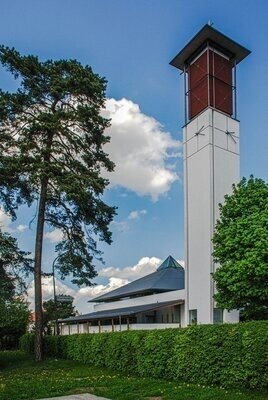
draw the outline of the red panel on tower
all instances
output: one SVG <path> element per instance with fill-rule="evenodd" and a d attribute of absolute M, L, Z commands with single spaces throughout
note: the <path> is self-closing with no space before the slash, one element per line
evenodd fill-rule
<path fill-rule="evenodd" d="M 206 50 L 197 59 L 192 62 L 188 68 L 189 106 L 189 118 L 191 119 L 209 106 L 214 107 L 232 116 L 232 64 L 226 57 L 212 50 Z"/>
<path fill-rule="evenodd" d="M 232 85 L 232 65 L 230 61 L 224 57 L 210 50 L 210 57 L 211 61 L 212 71 L 211 75 L 214 75 L 217 79 L 221 80 L 230 85 Z"/>
<path fill-rule="evenodd" d="M 212 59 L 212 74 L 213 80 L 213 93 L 211 105 L 216 108 L 232 116 L 233 109 L 232 111 L 232 65 L 230 61 L 217 53 L 210 51 L 210 59 Z M 215 94 L 215 100 L 214 97 L 214 92 Z"/>
<path fill-rule="evenodd" d="M 205 52 L 193 62 L 191 64 L 188 69 L 188 75 L 189 97 L 189 118 L 192 118 L 208 106 L 208 92 L 207 77 L 208 73 L 207 62 L 207 52 Z"/>
<path fill-rule="evenodd" d="M 194 62 L 190 65 L 189 72 L 189 83 L 191 88 L 194 88 L 198 82 L 199 81 L 203 78 L 207 76 L 207 52 L 205 52 Z"/>

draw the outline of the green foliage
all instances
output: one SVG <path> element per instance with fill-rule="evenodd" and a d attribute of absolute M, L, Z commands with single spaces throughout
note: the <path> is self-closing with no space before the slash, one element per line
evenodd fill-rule
<path fill-rule="evenodd" d="M 21 337 L 19 342 L 20 346 L 20 350 L 21 349 L 26 353 L 29 355 L 32 355 L 34 352 L 34 334 L 32 333 L 26 333 Z"/>
<path fill-rule="evenodd" d="M 233 185 L 233 194 L 225 196 L 225 203 L 220 206 L 220 218 L 216 225 L 213 239 L 214 249 L 214 260 L 221 265 L 216 271 L 213 276 L 216 283 L 217 291 L 214 297 L 217 302 L 218 307 L 229 310 L 234 309 L 242 309 L 242 314 L 244 319 L 268 319 L 268 202 L 268 184 L 262 180 L 251 177 L 249 180 L 243 179 L 237 186 Z"/>
<path fill-rule="evenodd" d="M 51 321 L 55 321 L 57 319 L 63 318 L 67 318 L 75 315 L 75 308 L 73 305 L 73 299 L 70 295 L 70 301 L 61 301 L 57 299 L 56 303 L 53 299 L 43 302 L 44 316 L 44 324 L 47 328 L 48 330 L 49 326 L 49 322 Z M 56 297 L 59 297 L 64 295 L 60 294 Z"/>
<path fill-rule="evenodd" d="M 258 321 L 236 324 L 212 325 L 197 325 L 182 329 L 175 329 L 148 331 L 136 331 L 95 334 L 80 334 L 67 336 L 45 337 L 46 354 L 67 358 L 100 367 L 108 367 L 114 371 L 135 374 L 145 377 L 171 379 L 181 382 L 196 383 L 203 385 L 214 385 L 226 387 L 243 387 L 259 389 L 267 387 L 268 383 L 267 367 L 268 321 Z M 28 335 L 23 338 L 21 344 L 23 349 L 29 352 L 32 348 L 32 336 Z"/>
<path fill-rule="evenodd" d="M 173 366 L 174 368 L 173 361 L 174 361 L 171 355 L 174 348 L 174 342 L 176 337 L 178 333 L 176 329 L 168 329 L 166 330 L 152 331 L 148 331 L 144 337 L 142 345 L 138 349 L 137 366 L 139 375 L 144 376 L 144 377 L 148 376 L 148 371 L 150 371 L 150 376 L 157 378 L 164 377 L 168 379 L 173 378 Z"/>
<path fill-rule="evenodd" d="M 93 263 L 93 255 L 99 255 L 93 235 L 99 235 L 100 239 L 111 243 L 111 234 L 108 228 L 116 209 L 105 204 L 101 199 L 108 182 L 101 174 L 101 169 L 112 171 L 113 165 L 102 147 L 110 140 L 103 132 L 110 122 L 100 115 L 105 99 L 106 80 L 93 72 L 89 66 L 82 66 L 77 60 L 41 61 L 35 56 L 22 56 L 18 51 L 0 45 L 0 62 L 15 78 L 19 78 L 19 89 L 14 93 L 0 91 L 0 200 L 5 210 L 9 212 L 13 219 L 16 218 L 16 209 L 22 204 L 31 205 L 34 201 L 39 200 L 38 221 L 41 235 L 44 222 L 52 227 L 61 229 L 64 235 L 63 240 L 55 247 L 60 256 L 56 266 L 63 277 L 73 273 L 73 282 L 80 285 L 84 283 L 91 284 L 91 280 L 96 274 Z"/>
<path fill-rule="evenodd" d="M 30 312 L 29 312 L 27 303 L 19 296 L 25 291 L 25 284 L 23 279 L 32 271 L 32 260 L 28 258 L 29 253 L 24 252 L 19 249 L 17 244 L 17 240 L 0 229 L 0 349 L 8 349 L 18 347 L 19 339 L 21 335 L 25 334 Z"/>
<path fill-rule="evenodd" d="M 19 344 L 19 338 L 25 334 L 28 325 L 30 313 L 27 303 L 22 299 L 18 297 L 15 297 L 9 300 L 0 301 L 0 349 L 4 349 L 17 348 Z"/>
<path fill-rule="evenodd" d="M 32 272 L 32 260 L 28 258 L 29 253 L 20 250 L 17 244 L 17 240 L 5 232 L 2 232 L 0 227 L 0 301 L 11 300 L 15 294 L 17 292 L 21 293 L 25 288 L 23 277 L 27 276 L 29 272 Z"/>
<path fill-rule="evenodd" d="M 129 336 L 129 332 L 117 332 L 112 335 L 107 334 L 107 349 L 105 355 L 105 366 L 113 370 L 117 370 L 126 373 L 135 374 L 139 374 L 139 362 L 137 361 L 141 359 L 141 352 L 144 346 L 144 340 L 146 337 L 146 331 L 133 331 Z M 111 353 L 113 355 L 111 358 Z"/>
<path fill-rule="evenodd" d="M 104 203 L 102 199 L 108 180 L 103 177 L 102 171 L 112 171 L 114 166 L 102 147 L 110 140 L 104 133 L 110 122 L 101 115 L 105 100 L 106 80 L 93 72 L 89 66 L 83 66 L 77 60 L 41 61 L 35 56 L 23 56 L 13 48 L 0 46 L 0 63 L 12 74 L 15 79 L 19 78 L 18 90 L 14 93 L 0 91 L 0 204 L 15 220 L 18 207 L 24 204 L 31 206 L 34 202 L 38 204 L 37 209 L 34 266 L 35 294 L 35 305 L 36 361 L 42 360 L 42 339 L 43 325 L 41 280 L 42 270 L 42 251 L 45 225 L 62 231 L 62 240 L 56 245 L 57 259 L 55 266 L 63 278 L 71 274 L 73 283 L 80 285 L 84 284 L 91 285 L 96 273 L 93 259 L 101 255 L 97 248 L 97 238 L 111 244 L 111 233 L 108 227 L 115 213 L 115 208 Z"/>

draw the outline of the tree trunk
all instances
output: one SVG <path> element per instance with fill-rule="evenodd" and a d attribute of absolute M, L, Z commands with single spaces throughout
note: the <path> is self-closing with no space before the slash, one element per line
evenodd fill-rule
<path fill-rule="evenodd" d="M 41 180 L 41 188 L 40 192 L 37 225 L 36 233 L 35 252 L 34 278 L 35 284 L 35 319 L 36 317 L 35 326 L 35 360 L 40 362 L 43 358 L 43 318 L 42 295 L 42 284 L 41 280 L 42 276 L 42 258 L 43 238 L 45 219 L 45 210 L 47 198 L 47 191 L 49 179 L 46 174 Z M 51 148 L 52 145 L 53 135 L 52 133 L 48 133 L 46 145 L 46 150 L 44 153 L 44 167 L 43 172 L 47 173 L 49 169 Z"/>
<path fill-rule="evenodd" d="M 34 279 L 35 289 L 35 350 L 35 361 L 41 361 L 43 357 L 42 339 L 43 329 L 43 320 L 42 297 L 42 288 L 41 284 L 42 270 L 42 258 L 43 236 L 45 217 L 46 196 L 47 190 L 48 181 L 46 178 L 41 184 L 41 189 L 39 201 L 38 217 L 36 234 L 35 253 Z"/>

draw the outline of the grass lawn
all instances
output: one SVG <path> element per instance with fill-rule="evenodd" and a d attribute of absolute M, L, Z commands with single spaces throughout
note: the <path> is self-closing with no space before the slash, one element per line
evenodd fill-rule
<path fill-rule="evenodd" d="M 122 375 L 111 371 L 98 368 L 68 360 L 61 360 L 49 359 L 41 363 L 36 364 L 23 353 L 17 351 L 15 352 L 0 352 L 0 400 L 31 400 L 62 395 L 82 393 L 88 392 L 115 400 L 206 400 L 210 399 L 217 400 L 267 400 L 267 393 L 245 392 L 238 390 L 227 390 L 220 388 L 209 387 L 190 384 L 182 384 L 178 382 L 171 382 L 146 378 L 140 378 Z"/>

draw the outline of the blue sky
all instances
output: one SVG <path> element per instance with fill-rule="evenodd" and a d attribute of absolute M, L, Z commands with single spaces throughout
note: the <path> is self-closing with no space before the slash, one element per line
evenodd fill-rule
<path fill-rule="evenodd" d="M 268 1 L 256 0 L 211 1 L 207 0 L 127 0 L 45 0 L 14 0 L 1 3 L 0 28 L 1 43 L 15 48 L 24 54 L 36 54 L 42 59 L 76 58 L 84 64 L 90 64 L 94 71 L 107 78 L 108 82 L 109 113 L 115 120 L 110 132 L 112 139 L 110 150 L 119 168 L 111 179 L 112 184 L 104 199 L 110 204 L 118 206 L 118 214 L 112 227 L 114 243 L 110 246 L 100 244 L 107 265 L 98 265 L 100 275 L 96 280 L 99 290 L 126 282 L 152 270 L 159 262 L 170 254 L 177 259 L 184 260 L 183 216 L 182 163 L 180 154 L 181 128 L 183 124 L 183 83 L 178 71 L 170 66 L 169 62 L 196 32 L 210 19 L 216 28 L 251 50 L 252 54 L 239 65 L 237 73 L 238 79 L 238 117 L 241 121 L 241 176 L 248 176 L 252 173 L 257 177 L 267 179 L 268 163 L 268 102 L 267 97 L 268 79 L 267 75 L 268 53 L 267 39 L 268 35 Z M 2 215 L 2 221 L 17 237 L 22 248 L 33 250 L 34 238 L 34 224 L 30 230 L 28 224 L 35 211 L 22 208 L 14 225 L 10 225 L 8 219 Z M 44 269 L 48 271 L 55 256 L 54 249 L 56 236 L 45 239 Z M 14 90 L 15 84 L 6 72 L 0 69 L 0 86 L 5 90 Z M 78 304 L 85 311 L 84 300 L 93 293 L 85 291 Z M 118 142 L 125 143 L 120 151 Z M 71 286 L 68 279 L 63 283 Z"/>

